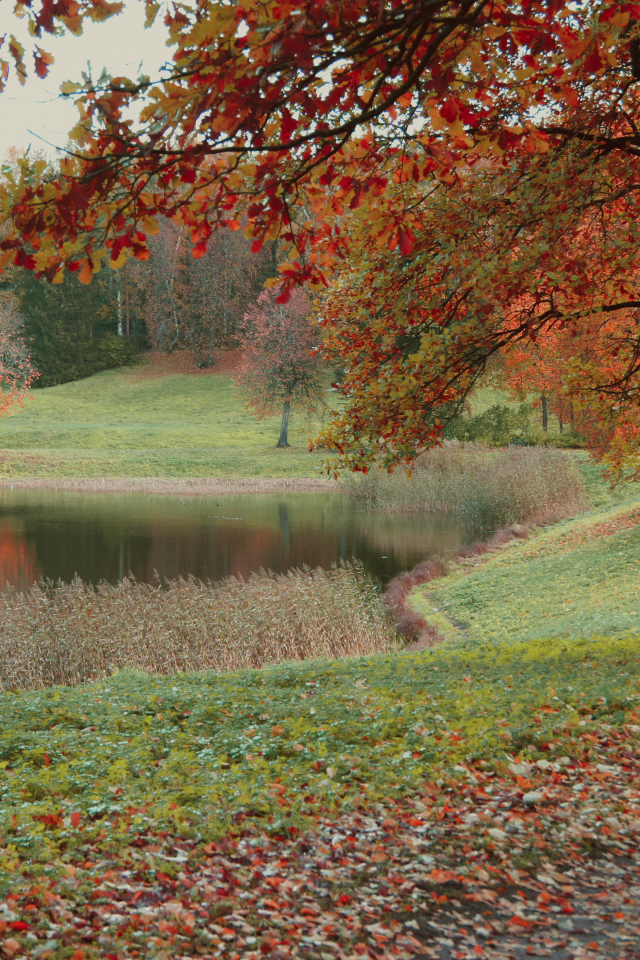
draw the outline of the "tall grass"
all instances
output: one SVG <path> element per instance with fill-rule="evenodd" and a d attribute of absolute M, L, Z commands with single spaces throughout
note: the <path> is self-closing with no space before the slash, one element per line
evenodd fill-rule
<path fill-rule="evenodd" d="M 545 524 L 564 519 L 588 507 L 583 482 L 571 459 L 563 451 L 537 447 L 511 447 L 495 450 L 475 443 L 462 443 L 453 441 L 419 455 L 412 477 L 400 469 L 391 475 L 375 470 L 359 479 L 346 478 L 343 482 L 352 495 L 364 498 L 381 509 L 389 511 L 426 511 L 455 512 L 467 523 L 490 529 L 517 523 Z"/>
<path fill-rule="evenodd" d="M 167 589 L 126 579 L 115 586 L 104 583 L 95 588 L 77 578 L 70 584 L 39 584 L 23 594 L 10 588 L 0 596 L 0 688 L 5 689 L 33 689 L 56 684 L 79 685 L 127 668 L 162 674 L 202 670 L 231 671 L 285 661 L 365 655 L 393 649 L 394 632 L 375 585 L 356 563 L 331 570 L 293 570 L 284 576 L 262 571 L 246 581 L 231 576 L 216 585 L 192 579 L 173 582 Z"/>

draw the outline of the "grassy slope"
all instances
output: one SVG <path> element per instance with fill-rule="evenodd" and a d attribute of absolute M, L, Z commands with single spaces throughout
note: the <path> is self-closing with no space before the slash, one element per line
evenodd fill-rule
<path fill-rule="evenodd" d="M 93 815 L 92 832 L 111 831 L 114 813 L 144 806 L 151 821 L 172 827 L 190 819 L 201 836 L 215 836 L 239 821 L 277 832 L 295 823 L 300 827 L 318 802 L 333 810 L 411 791 L 437 770 L 450 770 L 463 759 L 485 758 L 497 761 L 526 747 L 532 758 L 546 756 L 552 739 L 560 755 L 574 756 L 572 745 L 580 720 L 621 724 L 640 703 L 637 685 L 638 647 L 635 640 L 593 638 L 568 647 L 561 642 L 522 644 L 509 649 L 487 647 L 462 651 L 451 648 L 332 662 L 311 662 L 222 675 L 203 673 L 165 678 L 125 672 L 86 687 L 0 695 L 0 841 L 10 839 L 16 850 L 37 860 L 53 856 L 58 840 L 69 851 L 82 839 L 34 828 L 34 817 L 59 809 Z M 272 788 L 278 776 L 288 791 L 285 805 Z M 558 698 L 552 710 L 543 709 L 550 696 Z M 510 731 L 505 737 L 503 717 L 510 719 Z"/>
<path fill-rule="evenodd" d="M 323 459 L 319 454 L 308 455 L 306 441 L 317 425 L 303 423 L 293 415 L 290 436 L 292 450 L 275 450 L 280 425 L 277 417 L 260 421 L 246 410 L 240 393 L 229 376 L 175 374 L 151 378 L 136 368 L 105 372 L 84 380 L 33 392 L 22 410 L 0 422 L 0 477 L 125 476 L 317 476 Z"/>
<path fill-rule="evenodd" d="M 602 633 L 614 634 L 627 633 L 640 634 L 640 502 L 637 484 L 611 492 L 603 482 L 598 469 L 581 454 L 577 454 L 585 479 L 585 486 L 594 508 L 588 513 L 546 529 L 535 531 L 528 541 L 514 541 L 495 555 L 463 562 L 455 566 L 450 576 L 416 589 L 411 596 L 412 607 L 452 640 L 474 644 L 483 640 L 502 642 L 544 637 L 580 638 Z"/>

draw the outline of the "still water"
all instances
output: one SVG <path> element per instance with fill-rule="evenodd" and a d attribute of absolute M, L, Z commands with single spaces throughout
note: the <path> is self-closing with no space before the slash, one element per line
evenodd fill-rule
<path fill-rule="evenodd" d="M 450 515 L 380 514 L 342 495 L 324 493 L 218 497 L 181 497 L 138 494 L 86 494 L 47 490 L 0 490 L 0 590 L 6 582 L 22 590 L 41 578 L 70 581 L 76 574 L 89 582 L 116 581 L 131 573 L 140 581 L 153 582 L 156 573 L 165 580 L 192 574 L 203 580 L 218 580 L 230 574 L 245 576 L 264 567 L 279 572 L 305 564 L 327 568 L 341 559 L 359 558 L 367 571 L 385 582 L 431 554 L 446 554 L 473 540 L 474 533 Z"/>

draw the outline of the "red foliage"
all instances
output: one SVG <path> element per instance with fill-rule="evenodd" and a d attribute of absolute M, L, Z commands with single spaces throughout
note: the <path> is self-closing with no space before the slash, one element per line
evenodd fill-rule
<path fill-rule="evenodd" d="M 493 356 L 516 343 L 527 344 L 553 328 L 580 335 L 595 320 L 639 309 L 636 287 L 640 39 L 637 1 L 605 0 L 577 5 L 555 0 L 479 5 L 465 2 L 302 0 L 230 4 L 196 0 L 167 9 L 165 19 L 174 65 L 161 85 L 109 77 L 63 88 L 76 96 L 81 118 L 71 133 L 75 151 L 53 166 L 27 160 L 0 188 L 0 204 L 13 219 L 13 232 L 0 243 L 0 265 L 16 262 L 53 280 L 72 262 L 87 281 L 107 249 L 114 265 L 145 258 L 160 217 L 169 217 L 201 257 L 218 229 L 246 224 L 245 235 L 255 251 L 277 238 L 290 245 L 278 300 L 285 304 L 294 285 L 332 289 L 322 310 L 329 346 L 345 369 L 344 404 L 323 433 L 322 442 L 354 469 L 413 460 L 421 447 L 439 443 L 443 423 L 455 414 Z M 619 467 L 634 465 L 640 443 L 640 338 L 633 325 L 600 354 L 605 362 L 563 365 L 568 391 L 598 425 L 599 451 Z M 120 8 L 103 0 L 19 0 L 16 11 L 29 19 L 33 37 L 62 27 L 80 33 L 84 19 L 105 19 Z M 25 76 L 24 51 L 12 37 L 8 45 L 20 78 Z M 134 107 L 141 107 L 140 123 L 129 120 Z M 150 22 L 159 6 L 146 0 Z M 47 69 L 41 51 L 37 70 Z"/>
<path fill-rule="evenodd" d="M 304 290 L 294 289 L 286 303 L 280 302 L 280 289 L 274 288 L 263 291 L 256 306 L 246 312 L 241 336 L 244 353 L 243 362 L 236 375 L 236 380 L 247 389 L 249 404 L 260 418 L 283 411 L 283 424 L 279 446 L 288 446 L 287 431 L 290 406 L 295 404 L 308 412 L 317 408 L 322 398 L 321 358 L 318 352 L 318 331 L 310 319 L 312 304 Z"/>

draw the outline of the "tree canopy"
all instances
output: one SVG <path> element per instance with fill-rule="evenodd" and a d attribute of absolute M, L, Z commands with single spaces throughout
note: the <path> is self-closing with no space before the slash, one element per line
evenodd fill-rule
<path fill-rule="evenodd" d="M 146 0 L 148 21 L 163 13 L 174 57 L 163 78 L 87 77 L 62 87 L 80 109 L 68 154 L 57 168 L 24 159 L 19 174 L 6 182 L 1 200 L 15 227 L 0 244 L 3 263 L 14 262 L 58 282 L 67 268 L 88 282 L 106 256 L 115 265 L 148 257 L 147 236 L 158 231 L 158 217 L 169 217 L 189 234 L 195 256 L 203 255 L 215 229 L 243 227 L 255 250 L 276 237 L 291 246 L 290 258 L 280 267 L 280 301 L 300 282 L 318 291 L 329 354 L 345 366 L 344 404 L 321 437 L 349 466 L 364 470 L 373 459 L 391 466 L 435 442 L 494 354 L 557 329 L 577 334 L 596 317 L 611 317 L 598 348 L 606 362 L 589 366 L 587 377 L 570 350 L 559 374 L 564 389 L 625 441 L 605 451 L 617 465 L 637 466 L 636 424 L 640 368 L 636 280 L 640 51 L 640 2 L 443 0 L 193 0 L 169 7 Z M 103 19 L 121 8 L 100 0 L 18 0 L 17 11 L 29 18 L 35 42 L 61 25 L 79 33 L 84 18 Z M 18 73 L 24 76 L 26 53 L 8 42 Z M 47 70 L 47 57 L 38 44 L 33 51 L 38 75 Z"/>

